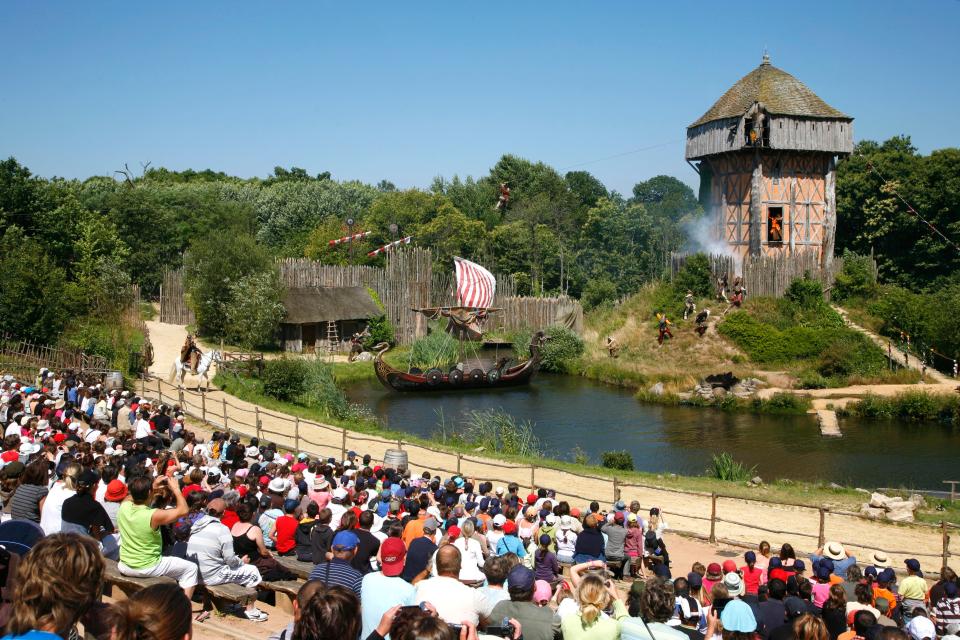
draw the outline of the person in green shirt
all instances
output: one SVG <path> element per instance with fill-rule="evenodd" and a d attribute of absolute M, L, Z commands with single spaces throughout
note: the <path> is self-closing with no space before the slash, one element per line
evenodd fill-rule
<path fill-rule="evenodd" d="M 174 523 L 189 512 L 188 507 L 176 479 L 170 476 L 162 476 L 152 479 L 148 476 L 136 476 L 129 481 L 128 486 L 130 498 L 123 503 L 118 511 L 117 522 L 120 533 L 120 559 L 118 567 L 121 574 L 133 577 L 151 577 L 166 576 L 176 579 L 187 597 L 191 598 L 198 581 L 198 568 L 196 564 L 185 559 L 162 555 L 162 540 L 159 527 Z M 177 504 L 174 508 L 158 509 L 149 507 L 157 491 L 166 490 Z"/>

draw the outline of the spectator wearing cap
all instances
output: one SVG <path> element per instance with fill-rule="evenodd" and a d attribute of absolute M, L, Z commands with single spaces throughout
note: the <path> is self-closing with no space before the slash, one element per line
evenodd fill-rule
<path fill-rule="evenodd" d="M 509 520 L 504 522 L 502 529 L 504 535 L 497 543 L 496 550 L 496 554 L 501 556 L 509 553 L 513 553 L 522 559 L 527 556 L 527 552 L 523 543 L 517 536 L 517 526 L 513 521 Z"/>
<path fill-rule="evenodd" d="M 943 588 L 944 592 L 944 596 L 935 603 L 932 608 L 932 612 L 936 622 L 936 626 L 938 635 L 945 635 L 951 632 L 949 627 L 956 624 L 960 624 L 960 595 L 956 582 L 946 582 Z"/>
<path fill-rule="evenodd" d="M 435 531 L 436 521 L 431 518 L 425 521 L 424 530 L 425 534 L 413 540 L 408 548 L 403 571 L 401 577 L 409 583 L 415 585 L 430 576 L 435 555 L 438 548 L 433 539 L 432 533 Z"/>
<path fill-rule="evenodd" d="M 896 581 L 895 571 L 889 567 L 884 569 L 877 574 L 876 581 L 873 587 L 873 596 L 874 606 L 883 614 L 885 614 L 892 618 L 895 617 L 895 613 L 897 605 L 897 595 L 892 591 L 891 587 Z M 889 608 L 887 612 L 884 612 L 883 608 L 879 606 L 877 602 L 879 598 L 885 599 Z"/>
<path fill-rule="evenodd" d="M 747 551 L 744 555 L 745 565 L 739 568 L 744 581 L 746 594 L 751 595 L 757 595 L 762 581 L 763 571 L 756 566 L 757 557 L 754 551 Z"/>
<path fill-rule="evenodd" d="M 740 600 L 733 600 L 728 602 L 719 616 L 719 620 L 722 625 L 724 638 L 729 634 L 733 637 L 748 637 L 758 631 L 757 621 L 753 611 L 748 604 Z M 718 631 L 715 626 L 716 616 L 709 619 L 706 637 L 711 638 Z"/>
<path fill-rule="evenodd" d="M 103 497 L 103 506 L 115 528 L 117 525 L 117 517 L 121 504 L 128 494 L 127 486 L 120 480 L 115 478 L 106 485 L 106 490 Z"/>
<path fill-rule="evenodd" d="M 936 629 L 933 621 L 928 618 L 925 612 L 918 612 L 918 614 L 913 616 L 908 623 L 905 624 L 905 630 L 912 640 L 935 640 L 937 636 Z"/>
<path fill-rule="evenodd" d="M 291 556 L 295 554 L 296 541 L 295 536 L 299 522 L 296 516 L 299 504 L 297 500 L 288 499 L 284 501 L 283 510 L 283 514 L 277 517 L 275 521 L 269 536 L 278 555 L 283 556 Z"/>
<path fill-rule="evenodd" d="M 574 518 L 569 515 L 561 515 L 558 528 L 554 540 L 557 551 L 557 558 L 559 562 L 566 564 L 573 564 L 576 551 L 576 545 L 578 534 L 574 529 Z"/>
<path fill-rule="evenodd" d="M 462 583 L 459 579 L 461 567 L 461 555 L 459 549 L 450 544 L 445 544 L 437 550 L 435 558 L 437 576 L 417 582 L 416 601 L 428 601 L 435 607 L 440 618 L 450 624 L 459 624 L 468 623 L 476 625 L 491 618 L 492 607 L 483 593 Z"/>
<path fill-rule="evenodd" d="M 100 542 L 105 556 L 114 560 L 119 559 L 119 543 L 116 536 L 114 524 L 101 503 L 97 502 L 93 493 L 100 479 L 95 472 L 89 470 L 79 473 L 76 479 L 76 493 L 65 500 L 62 509 L 62 524 L 61 531 L 89 535 Z"/>
<path fill-rule="evenodd" d="M 614 573 L 614 578 L 619 580 L 623 579 L 624 568 L 627 558 L 625 550 L 625 543 L 627 535 L 627 530 L 624 525 L 625 521 L 625 503 L 618 501 L 615 505 L 622 505 L 622 509 L 610 514 L 603 524 L 601 531 L 606 537 L 606 542 L 604 551 L 608 565 Z"/>
<path fill-rule="evenodd" d="M 534 602 L 536 583 L 534 572 L 522 565 L 517 565 L 508 573 L 508 586 L 509 600 L 502 601 L 493 606 L 490 616 L 491 620 L 498 621 L 504 618 L 517 620 L 520 624 L 524 640 L 552 640 L 559 635 L 560 629 L 559 619 L 549 607 L 542 607 Z"/>
<path fill-rule="evenodd" d="M 361 595 L 362 574 L 352 566 L 351 562 L 357 551 L 359 540 L 354 531 L 343 530 L 336 533 L 333 539 L 331 547 L 332 559 L 316 565 L 309 576 L 309 580 L 319 580 L 329 587 L 337 585 L 344 587 L 353 591 L 359 599 Z"/>
<path fill-rule="evenodd" d="M 922 576 L 920 563 L 917 559 L 911 558 L 904 561 L 906 571 L 908 575 L 900 582 L 898 591 L 901 601 L 904 623 L 908 624 L 912 617 L 914 609 L 918 607 L 926 609 L 927 588 L 926 582 Z"/>
<path fill-rule="evenodd" d="M 363 577 L 361 585 L 361 612 L 363 627 L 360 637 L 365 639 L 377 627 L 384 613 L 395 606 L 409 606 L 417 604 L 415 587 L 401 578 L 407 553 L 406 547 L 400 538 L 387 538 L 380 547 L 380 571 L 370 572 Z"/>
<path fill-rule="evenodd" d="M 496 553 L 497 545 L 502 537 L 504 536 L 503 527 L 506 521 L 506 516 L 502 513 L 497 513 L 491 518 L 489 528 L 485 536 L 488 544 L 488 548 L 492 553 Z"/>
<path fill-rule="evenodd" d="M 206 512 L 192 524 L 186 553 L 188 558 L 197 563 L 205 585 L 238 584 L 248 587 L 256 587 L 262 580 L 259 570 L 249 563 L 249 557 L 238 557 L 234 550 L 234 542 L 229 529 L 219 521 L 227 507 L 223 499 L 217 498 L 207 503 Z M 257 608 L 255 600 L 248 603 L 244 614 L 246 618 L 255 621 L 265 621 L 268 616 Z"/>
<path fill-rule="evenodd" d="M 819 549 L 809 557 L 811 563 L 819 561 L 824 558 L 829 559 L 833 564 L 832 573 L 840 577 L 841 579 L 845 577 L 848 568 L 857 563 L 857 559 L 839 542 L 826 542 L 823 547 Z"/>

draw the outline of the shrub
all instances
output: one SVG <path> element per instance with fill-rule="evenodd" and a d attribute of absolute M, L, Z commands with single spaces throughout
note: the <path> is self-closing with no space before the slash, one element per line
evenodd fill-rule
<path fill-rule="evenodd" d="M 678 272 L 673 281 L 674 289 L 682 297 L 688 289 L 692 291 L 696 297 L 711 297 L 713 290 L 713 277 L 710 267 L 709 257 L 702 253 L 697 253 L 687 257 L 682 268 Z"/>
<path fill-rule="evenodd" d="M 501 409 L 492 410 L 472 411 L 466 414 L 461 436 L 464 443 L 470 446 L 479 447 L 500 453 L 522 456 L 543 456 L 539 440 L 534 433 L 534 424 L 529 421 L 517 422 L 515 418 Z"/>
<path fill-rule="evenodd" d="M 375 318 L 372 318 L 368 321 L 367 326 L 370 335 L 363 342 L 363 348 L 369 350 L 379 343 L 384 342 L 393 345 L 395 342 L 395 333 L 394 328 L 385 315 L 381 315 Z"/>
<path fill-rule="evenodd" d="M 283 358 L 275 360 L 268 360 L 265 364 L 262 376 L 263 387 L 266 394 L 282 401 L 290 401 L 303 394 L 306 389 L 306 381 L 308 373 L 307 365 L 304 361 L 292 359 Z"/>
<path fill-rule="evenodd" d="M 601 454 L 601 466 L 605 468 L 629 471 L 635 470 L 632 456 L 627 450 L 618 450 L 616 451 L 606 451 Z"/>
<path fill-rule="evenodd" d="M 748 467 L 742 463 L 736 460 L 728 453 L 724 452 L 712 455 L 712 465 L 707 471 L 707 475 L 721 480 L 741 482 L 751 479 L 756 474 L 756 466 Z"/>
<path fill-rule="evenodd" d="M 891 419 L 896 418 L 911 422 L 926 422 L 939 421 L 954 425 L 960 425 L 960 396 L 947 394 L 926 393 L 921 391 L 912 390 L 903 392 L 891 397 L 883 397 L 871 394 L 866 395 L 863 399 L 847 406 L 846 411 L 853 416 L 875 419 Z"/>
<path fill-rule="evenodd" d="M 610 280 L 606 278 L 590 279 L 583 289 L 581 296 L 581 301 L 585 309 L 589 310 L 608 302 L 615 300 L 617 296 L 617 289 L 615 284 Z"/>
<path fill-rule="evenodd" d="M 560 325 L 553 325 L 546 330 L 547 340 L 543 348 L 543 357 L 541 369 L 550 372 L 565 372 L 568 364 L 583 355 L 585 348 L 583 339 L 573 331 Z"/>
<path fill-rule="evenodd" d="M 778 392 L 766 399 L 756 398 L 751 399 L 751 409 L 756 412 L 760 413 L 783 414 L 805 414 L 812 404 L 809 398 L 786 392 Z"/>
<path fill-rule="evenodd" d="M 799 278 L 791 282 L 784 295 L 786 299 L 803 308 L 818 307 L 824 304 L 822 282 L 810 278 L 809 274 L 805 274 L 803 278 Z"/>
<path fill-rule="evenodd" d="M 834 284 L 833 293 L 834 298 L 841 301 L 853 298 L 871 298 L 877 293 L 877 281 L 872 262 L 872 258 L 847 251 L 843 257 L 843 267 L 836 275 Z"/>

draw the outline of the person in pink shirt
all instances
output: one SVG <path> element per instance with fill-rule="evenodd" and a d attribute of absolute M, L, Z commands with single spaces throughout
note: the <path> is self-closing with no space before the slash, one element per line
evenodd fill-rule
<path fill-rule="evenodd" d="M 744 556 L 746 564 L 740 568 L 740 572 L 743 578 L 746 593 L 749 595 L 757 595 L 762 582 L 763 572 L 760 568 L 756 567 L 757 557 L 753 551 L 747 551 Z"/>
<path fill-rule="evenodd" d="M 323 475 L 317 475 L 314 480 L 313 485 L 308 491 L 309 498 L 317 504 L 321 510 L 327 507 L 331 499 L 330 484 Z"/>

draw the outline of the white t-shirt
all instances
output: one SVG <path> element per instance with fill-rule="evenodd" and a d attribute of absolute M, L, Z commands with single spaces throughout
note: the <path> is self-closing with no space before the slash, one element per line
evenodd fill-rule
<path fill-rule="evenodd" d="M 482 581 L 486 579 L 481 569 L 484 563 L 484 560 L 480 543 L 474 539 L 466 539 L 461 536 L 452 544 L 461 551 L 461 570 L 459 576 L 460 580 L 475 581 Z"/>
<path fill-rule="evenodd" d="M 457 579 L 443 576 L 437 576 L 422 581 L 417 584 L 416 600 L 430 602 L 437 610 L 440 618 L 450 624 L 460 624 L 465 621 L 477 625 L 480 618 L 488 618 L 492 610 L 492 606 L 483 593 L 478 590 L 465 585 Z"/>
<path fill-rule="evenodd" d="M 149 436 L 153 434 L 150 424 L 146 419 L 141 418 L 136 421 L 135 439 L 139 439 L 144 438 Z"/>
<path fill-rule="evenodd" d="M 573 556 L 575 552 L 575 547 L 578 536 L 572 529 L 558 529 L 555 540 L 556 542 L 558 555 Z"/>

